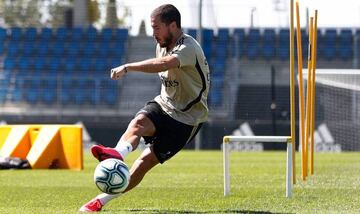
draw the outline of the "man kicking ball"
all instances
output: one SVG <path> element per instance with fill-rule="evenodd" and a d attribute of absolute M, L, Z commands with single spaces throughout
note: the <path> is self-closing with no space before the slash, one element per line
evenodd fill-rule
<path fill-rule="evenodd" d="M 143 151 L 130 169 L 131 176 L 129 185 L 123 193 L 116 195 L 110 195 L 103 192 L 81 207 L 79 211 L 92 212 L 100 211 L 105 204 L 137 186 L 149 170 L 159 163 L 163 163 L 178 152 L 195 137 L 201 126 L 207 119 L 208 114 L 207 99 L 210 81 L 209 68 L 202 49 L 196 40 L 181 31 L 181 16 L 177 8 L 169 4 L 165 4 L 155 9 L 151 15 L 151 23 L 154 38 L 157 42 L 156 53 L 156 58 L 125 64 L 111 70 L 111 79 L 118 80 L 129 72 L 135 72 L 158 73 L 162 84 L 160 95 L 156 96 L 153 101 L 148 102 L 136 115 L 134 119 L 130 122 L 125 132 L 121 137 L 115 148 L 105 147 L 95 144 L 91 149 L 92 154 L 100 161 L 110 158 L 125 159 L 128 154 L 137 148 L 141 137 L 151 146 Z"/>

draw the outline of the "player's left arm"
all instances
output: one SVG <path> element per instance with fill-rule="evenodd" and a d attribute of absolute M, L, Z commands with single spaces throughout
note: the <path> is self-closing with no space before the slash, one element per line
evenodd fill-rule
<path fill-rule="evenodd" d="M 180 66 L 180 62 L 178 58 L 174 56 L 166 56 L 162 57 L 149 59 L 142 61 L 124 64 L 111 70 L 111 78 L 116 80 L 119 79 L 128 72 L 138 71 L 148 73 L 156 73 L 168 70 L 168 69 L 175 68 Z"/>

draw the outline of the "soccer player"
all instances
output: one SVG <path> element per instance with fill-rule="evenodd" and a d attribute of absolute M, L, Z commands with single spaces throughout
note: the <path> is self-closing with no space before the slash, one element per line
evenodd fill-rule
<path fill-rule="evenodd" d="M 81 207 L 79 211 L 92 212 L 100 211 L 105 204 L 137 186 L 149 170 L 159 163 L 163 163 L 172 157 L 194 138 L 201 126 L 207 119 L 208 114 L 207 99 L 210 81 L 209 68 L 202 49 L 196 40 L 181 31 L 181 16 L 177 8 L 169 4 L 165 4 L 155 9 L 151 15 L 151 25 L 153 29 L 153 36 L 157 42 L 156 53 L 156 58 L 125 64 L 111 70 L 111 79 L 118 80 L 129 72 L 135 72 L 158 73 L 162 84 L 161 93 L 143 107 L 129 124 L 127 129 L 120 139 L 115 148 L 105 147 L 95 144 L 91 149 L 92 154 L 100 161 L 110 158 L 124 159 L 129 153 L 137 148 L 141 137 L 151 146 L 143 151 L 130 169 L 131 176 L 129 185 L 123 193 L 116 195 L 111 195 L 103 193 L 97 196 Z"/>

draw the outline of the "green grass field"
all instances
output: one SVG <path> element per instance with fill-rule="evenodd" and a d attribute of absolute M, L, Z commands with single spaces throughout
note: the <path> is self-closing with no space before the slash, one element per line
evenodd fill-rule
<path fill-rule="evenodd" d="M 297 183 L 294 188 L 294 194 L 292 199 L 285 198 L 285 152 L 241 153 L 235 152 L 231 153 L 231 194 L 228 198 L 223 196 L 222 152 L 218 151 L 205 151 L 201 152 L 183 151 L 163 165 L 155 167 L 144 179 L 142 183 L 134 190 L 111 202 L 103 209 L 104 213 L 254 213 L 360 213 L 360 153 L 316 154 L 315 175 L 309 178 L 307 182 L 300 181 L 299 168 L 297 166 Z M 99 193 L 93 182 L 93 171 L 97 163 L 86 151 L 84 159 L 85 165 L 84 171 L 58 170 L 0 170 L 0 213 L 77 213 L 80 206 Z M 129 166 L 139 153 L 134 151 L 126 160 Z M 299 163 L 299 154 L 296 161 Z"/>

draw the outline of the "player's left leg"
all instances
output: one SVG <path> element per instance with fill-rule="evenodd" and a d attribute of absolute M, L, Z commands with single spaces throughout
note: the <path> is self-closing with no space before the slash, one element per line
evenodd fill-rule
<path fill-rule="evenodd" d="M 114 158 L 119 159 L 123 161 L 126 156 L 131 152 L 136 149 L 142 136 L 150 136 L 154 135 L 155 131 L 155 127 L 152 121 L 144 114 L 141 113 L 136 115 L 136 116 L 129 124 L 127 129 L 117 144 L 115 148 L 100 146 L 102 145 L 95 145 L 91 147 L 91 151 L 94 157 L 100 161 L 104 160 L 108 158 Z"/>

